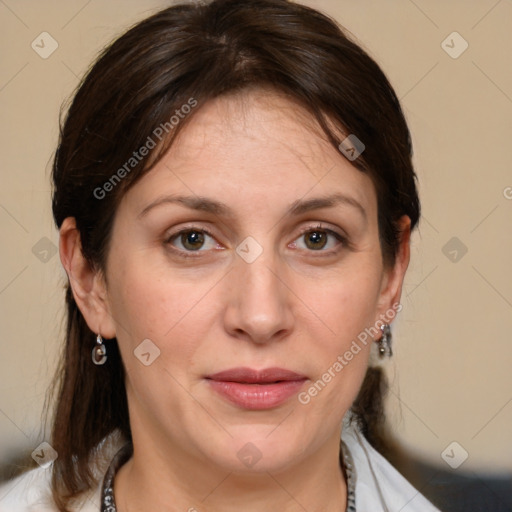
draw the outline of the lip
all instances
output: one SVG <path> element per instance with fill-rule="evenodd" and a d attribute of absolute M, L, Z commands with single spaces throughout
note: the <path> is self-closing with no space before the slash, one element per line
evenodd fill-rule
<path fill-rule="evenodd" d="M 282 368 L 269 368 L 258 370 L 245 367 L 238 367 L 213 374 L 206 377 L 213 389 L 226 399 L 241 408 L 252 410 L 260 410 L 273 408 L 282 404 L 298 392 L 308 377 Z"/>

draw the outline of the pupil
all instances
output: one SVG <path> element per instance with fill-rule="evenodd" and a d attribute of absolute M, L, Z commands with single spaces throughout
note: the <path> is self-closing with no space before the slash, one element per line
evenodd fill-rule
<path fill-rule="evenodd" d="M 204 242 L 204 234 L 196 231 L 192 231 L 187 233 L 182 234 L 182 242 L 185 247 L 190 249 L 195 250 L 199 249 Z"/>

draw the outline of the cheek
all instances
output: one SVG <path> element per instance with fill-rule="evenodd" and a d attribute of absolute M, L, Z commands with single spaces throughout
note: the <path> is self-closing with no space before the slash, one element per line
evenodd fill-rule
<path fill-rule="evenodd" d="M 184 390 L 190 388 L 197 372 L 196 354 L 205 343 L 211 324 L 211 313 L 206 307 L 207 301 L 201 300 L 210 287 L 203 285 L 193 286 L 178 279 L 165 278 L 148 268 L 133 264 L 120 266 L 112 286 L 111 301 L 114 306 L 113 312 L 116 321 L 119 347 L 127 375 L 127 385 L 133 414 L 139 414 L 142 409 L 145 415 L 152 416 L 159 410 L 173 410 L 173 414 L 186 416 L 195 403 Z M 140 351 L 143 341 L 149 339 L 157 347 L 156 356 L 153 360 L 153 345 Z M 150 364 L 146 367 L 139 354 L 149 352 Z"/>
<path fill-rule="evenodd" d="M 380 276 L 377 265 L 368 264 L 357 269 L 348 266 L 342 271 L 337 272 L 328 279 L 323 281 L 323 285 L 315 290 L 314 294 L 309 293 L 315 311 L 323 321 L 329 333 L 327 345 L 333 346 L 332 338 L 338 340 L 334 344 L 339 350 L 373 324 L 378 305 Z"/>
<path fill-rule="evenodd" d="M 299 398 L 302 404 L 321 405 L 330 411 L 346 410 L 355 398 L 364 378 L 373 341 L 372 336 L 365 330 L 373 325 L 377 306 L 379 289 L 377 285 L 379 281 L 378 266 L 368 265 L 363 269 L 339 272 L 308 296 L 321 322 L 312 314 L 308 312 L 308 319 L 303 320 L 304 324 L 309 326 L 309 338 L 314 341 L 314 360 L 311 364 L 314 377 L 311 384 Z"/>
<path fill-rule="evenodd" d="M 208 301 L 205 296 L 212 285 L 207 281 L 198 281 L 192 284 L 189 280 L 167 275 L 155 268 L 148 267 L 147 258 L 142 261 L 134 260 L 129 262 L 120 260 L 115 272 L 112 272 L 109 296 L 112 307 L 112 313 L 117 326 L 117 337 L 125 364 L 130 367 L 134 350 L 146 339 L 150 340 L 160 349 L 159 364 L 179 372 L 184 368 L 191 368 L 193 357 L 211 324 L 210 318 L 213 313 L 207 309 Z"/>

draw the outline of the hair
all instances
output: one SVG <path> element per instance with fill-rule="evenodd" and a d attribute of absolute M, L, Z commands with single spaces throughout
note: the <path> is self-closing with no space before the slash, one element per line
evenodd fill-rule
<path fill-rule="evenodd" d="M 214 0 L 208 4 L 182 4 L 169 7 L 140 22 L 104 49 L 77 89 L 61 126 L 59 142 L 53 163 L 53 216 L 58 229 L 66 217 L 75 217 L 83 254 L 94 270 L 104 271 L 114 216 L 124 193 L 135 184 L 163 155 L 177 135 L 207 101 L 253 88 L 268 88 L 297 102 L 318 124 L 336 150 L 346 135 L 354 134 L 366 145 L 363 153 L 351 163 L 371 178 L 377 192 L 379 236 L 384 264 L 394 263 L 401 239 L 398 219 L 408 214 L 413 229 L 419 220 L 420 208 L 413 166 L 410 134 L 397 97 L 384 73 L 369 55 L 330 18 L 311 8 L 284 0 Z M 52 444 L 59 455 L 52 468 L 52 493 L 59 510 L 66 512 L 74 499 L 98 483 L 91 467 L 99 442 L 116 432 L 131 442 L 131 435 L 123 367 L 116 340 L 107 340 L 108 361 L 102 366 L 92 364 L 91 355 L 95 334 L 90 330 L 74 300 L 68 281 L 66 290 L 67 324 L 63 354 L 54 385 L 56 396 L 52 429 Z M 379 449 L 383 450 L 383 399 L 385 384 L 380 369 L 369 368 L 353 408 L 368 440 Z M 171 117 L 188 104 L 194 107 L 175 124 Z M 155 148 L 143 156 L 133 153 L 159 138 Z"/>

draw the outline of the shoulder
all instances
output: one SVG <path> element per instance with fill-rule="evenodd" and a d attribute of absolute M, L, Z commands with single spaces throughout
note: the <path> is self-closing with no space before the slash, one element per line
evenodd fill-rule
<path fill-rule="evenodd" d="M 59 512 L 53 499 L 51 491 L 51 482 L 52 466 L 44 468 L 40 466 L 0 485 L 0 512 Z M 72 512 L 96 512 L 100 509 L 101 493 L 101 486 L 104 474 L 116 452 L 127 442 L 119 432 L 113 432 L 101 441 L 95 449 L 91 469 L 98 481 L 98 485 L 80 496 L 71 508 Z"/>
<path fill-rule="evenodd" d="M 374 449 L 355 425 L 344 423 L 341 437 L 347 448 L 353 461 L 356 482 L 355 491 L 357 510 L 371 510 L 377 512 L 388 510 L 399 510 L 403 512 L 441 512 L 432 504 L 416 489 L 378 452 Z"/>
<path fill-rule="evenodd" d="M 50 484 L 51 476 L 51 467 L 47 468 L 39 468 L 30 470 L 14 479 L 0 485 L 0 512 L 59 512 L 52 497 Z M 87 496 L 85 496 L 72 508 L 73 512 L 96 512 L 99 508 L 99 490 L 95 490 Z"/>
<path fill-rule="evenodd" d="M 50 469 L 38 468 L 29 471 L 12 480 L 0 485 L 0 512 L 26 512 L 33 511 L 48 512 L 57 510 L 52 503 L 50 488 Z"/>

